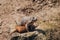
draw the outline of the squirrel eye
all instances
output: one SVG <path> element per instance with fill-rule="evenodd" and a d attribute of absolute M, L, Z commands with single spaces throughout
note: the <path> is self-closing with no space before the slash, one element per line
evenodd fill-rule
<path fill-rule="evenodd" d="M 33 19 L 34 21 L 34 16 Z"/>

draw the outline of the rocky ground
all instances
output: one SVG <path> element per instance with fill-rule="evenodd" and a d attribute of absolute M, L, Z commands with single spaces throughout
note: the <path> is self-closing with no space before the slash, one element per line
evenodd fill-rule
<path fill-rule="evenodd" d="M 0 40 L 60 40 L 60 0 L 0 0 Z M 36 29 L 36 31 L 24 33 L 23 34 L 15 33 L 13 35 L 9 35 L 9 33 L 13 31 L 15 29 L 16 23 L 17 21 L 18 24 L 23 16 L 24 17 L 25 16 L 35 16 L 39 19 L 38 20 L 36 23 L 39 25 Z M 15 22 L 15 21 L 16 21 L 16 22 Z"/>

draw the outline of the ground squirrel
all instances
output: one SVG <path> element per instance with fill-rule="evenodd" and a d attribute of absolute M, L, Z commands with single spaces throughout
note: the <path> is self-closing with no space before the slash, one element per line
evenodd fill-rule
<path fill-rule="evenodd" d="M 19 32 L 19 33 L 28 32 L 31 29 L 31 27 L 34 27 L 30 25 L 33 25 L 35 21 L 36 22 L 37 21 L 37 18 L 35 17 L 26 16 L 22 18 L 20 24 L 17 24 L 14 31 L 11 33 L 10 34 L 14 33 L 14 32 Z M 28 27 L 29 26 L 29 27 Z M 31 27 L 30 27 L 31 26 Z"/>

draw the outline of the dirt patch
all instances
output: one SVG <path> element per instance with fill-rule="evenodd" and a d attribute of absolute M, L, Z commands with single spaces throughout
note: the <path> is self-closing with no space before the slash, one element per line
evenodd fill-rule
<path fill-rule="evenodd" d="M 24 16 L 36 16 L 38 18 L 38 21 L 36 23 L 40 25 L 36 29 L 39 29 L 45 31 L 47 35 L 45 36 L 43 35 L 42 39 L 41 40 L 43 40 L 43 37 L 46 37 L 47 38 L 47 40 L 60 40 L 59 36 L 60 37 L 59 33 L 60 34 L 60 30 L 59 29 L 60 29 L 60 0 L 0 0 L 0 40 L 4 40 L 5 39 L 5 40 L 9 40 L 9 38 L 8 37 L 10 37 L 9 33 L 13 31 L 16 25 L 16 22 L 19 23 L 22 17 L 24 17 Z M 38 39 L 40 40 L 39 38 L 40 36 L 38 36 L 36 37 L 36 40 L 38 40 Z M 15 22 L 15 21 L 17 21 Z M 49 30 L 47 31 L 47 30 Z M 40 35 L 38 34 L 38 35 Z M 37 38 L 38 37 L 38 38 Z M 34 39 L 35 40 L 35 39 Z"/>

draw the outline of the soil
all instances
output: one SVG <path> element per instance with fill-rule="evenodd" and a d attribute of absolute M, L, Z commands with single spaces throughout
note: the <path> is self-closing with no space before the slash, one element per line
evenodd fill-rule
<path fill-rule="evenodd" d="M 43 30 L 46 34 L 45 34 L 46 40 L 60 40 L 60 0 L 0 0 L 0 40 L 11 40 L 8 38 L 8 36 L 12 36 L 8 34 L 14 30 L 15 30 L 16 22 L 19 23 L 22 17 L 24 17 L 24 16 L 36 16 L 38 18 L 38 21 L 36 22 L 39 25 L 36 29 Z M 43 36 L 42 39 L 39 39 L 39 36 L 36 36 L 37 37 L 36 40 L 45 40 L 45 39 L 43 39 Z M 38 35 L 42 36 L 39 33 Z M 33 40 L 35 40 L 34 38 Z M 15 21 L 17 21 L 15 22 Z M 29 35 L 29 34 L 28 34 Z"/>

